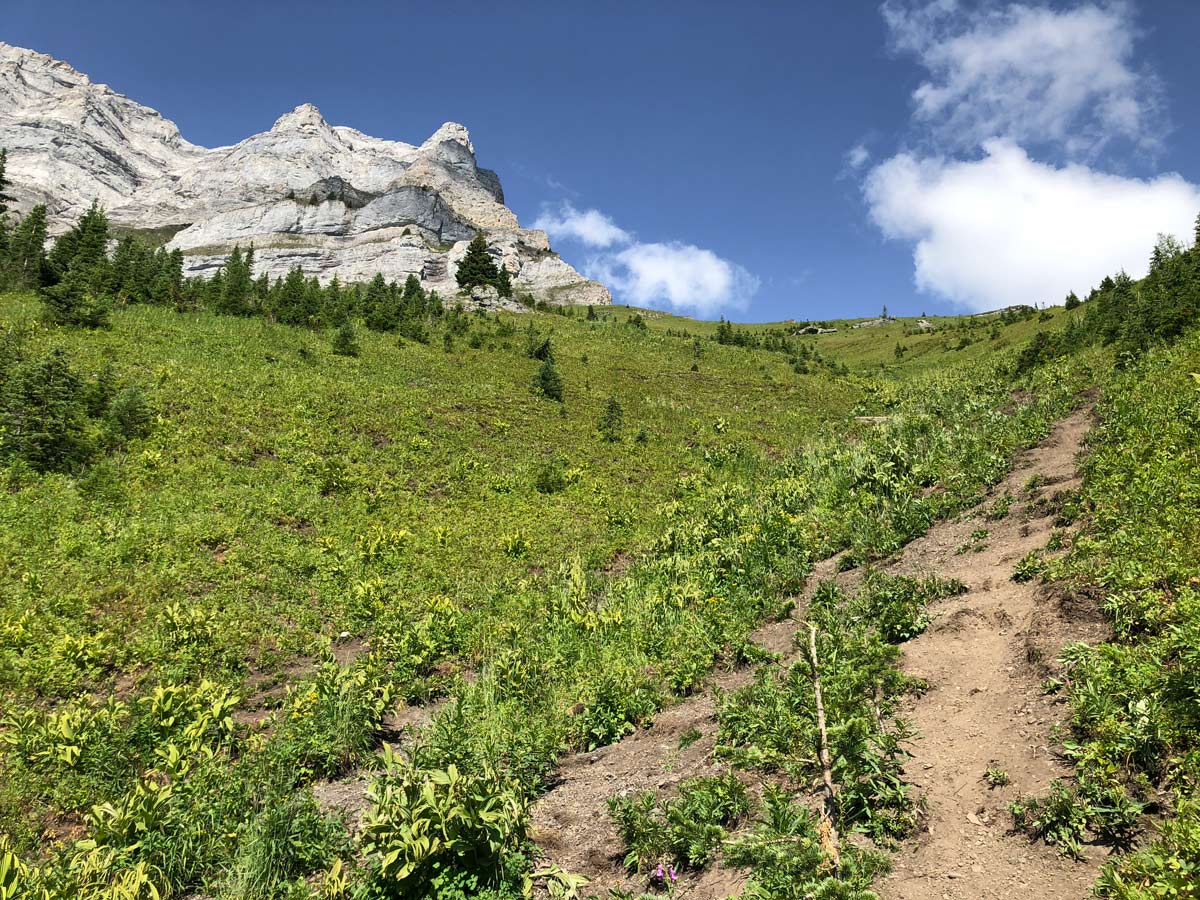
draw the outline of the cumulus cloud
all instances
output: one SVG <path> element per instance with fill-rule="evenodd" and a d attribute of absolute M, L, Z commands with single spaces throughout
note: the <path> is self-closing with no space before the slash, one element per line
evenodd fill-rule
<path fill-rule="evenodd" d="M 759 279 L 740 266 L 722 258 L 709 250 L 677 242 L 664 243 L 634 243 L 618 252 L 595 257 L 585 267 L 585 274 L 608 284 L 628 303 L 648 306 L 666 304 L 672 309 L 710 316 L 723 309 L 743 310 L 759 288 Z"/>
<path fill-rule="evenodd" d="M 545 209 L 533 224 L 534 228 L 543 230 L 554 240 L 575 240 L 590 247 L 606 248 L 616 244 L 628 243 L 633 239 L 630 234 L 617 226 L 612 219 L 596 209 L 578 210 L 571 203 L 563 201 L 557 210 Z"/>
<path fill-rule="evenodd" d="M 915 57 L 930 75 L 913 94 L 914 114 L 943 148 L 963 150 L 972 148 L 991 138 L 1006 137 L 1024 144 L 1052 143 L 1076 159 L 1095 158 L 1113 138 L 1124 138 L 1143 151 L 1158 149 L 1166 128 L 1159 81 L 1149 71 L 1135 67 L 1133 57 L 1137 30 L 1130 7 L 1123 2 L 1087 3 L 1064 10 L 1018 4 L 970 12 L 953 0 L 937 0 L 916 4 L 887 0 L 882 8 L 893 48 Z"/>
<path fill-rule="evenodd" d="M 919 158 L 906 153 L 892 157 L 871 171 L 863 185 L 871 217 L 887 237 L 914 241 L 915 285 L 978 311 L 1019 303 L 1058 302 L 1071 290 L 1084 291 L 1120 268 L 1137 278 L 1145 274 L 1156 233 L 1169 232 L 1186 239 L 1200 204 L 1200 190 L 1175 173 L 1145 180 L 1102 173 L 1077 163 L 1058 167 L 1035 161 L 1012 140 L 986 142 L 982 159 Z"/>
<path fill-rule="evenodd" d="M 708 250 L 681 242 L 649 243 L 638 241 L 634 234 L 619 227 L 611 218 L 595 208 L 579 210 L 567 201 L 557 207 L 546 207 L 532 226 L 545 231 L 552 239 L 577 243 L 595 251 L 583 267 L 584 274 L 606 284 L 622 301 L 633 305 L 667 307 L 673 310 L 711 316 L 724 309 L 743 310 L 759 286 L 759 280 L 742 267 Z"/>

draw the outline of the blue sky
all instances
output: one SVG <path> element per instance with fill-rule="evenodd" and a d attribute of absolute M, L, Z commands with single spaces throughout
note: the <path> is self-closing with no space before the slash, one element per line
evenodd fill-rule
<path fill-rule="evenodd" d="M 691 313 L 755 321 L 874 314 L 885 304 L 895 315 L 992 308 L 1011 302 L 1059 302 L 1067 290 L 1085 291 L 1109 270 L 1143 268 L 1158 230 L 1189 236 L 1200 201 L 1194 36 L 1200 32 L 1200 4 L 1182 1 L 1001 5 L 934 0 L 851 3 L 486 3 L 125 2 L 115 3 L 3 0 L 0 39 L 51 54 L 175 120 L 188 140 L 210 146 L 237 142 L 302 102 L 316 103 L 330 122 L 417 144 L 448 119 L 469 126 L 481 164 L 496 169 L 522 225 L 546 225 L 563 257 L 608 281 L 620 299 Z"/>

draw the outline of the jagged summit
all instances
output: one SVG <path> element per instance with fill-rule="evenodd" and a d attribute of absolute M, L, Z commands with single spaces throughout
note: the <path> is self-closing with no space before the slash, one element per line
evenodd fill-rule
<path fill-rule="evenodd" d="M 317 107 L 310 103 L 304 103 L 277 119 L 270 131 L 280 131 L 302 129 L 329 129 L 328 124 Z"/>
<path fill-rule="evenodd" d="M 484 231 L 496 260 L 508 267 L 518 288 L 552 302 L 608 303 L 612 300 L 604 286 L 586 279 L 552 252 L 544 232 L 524 230 L 506 205 L 497 173 L 479 166 L 467 127 L 447 121 L 419 146 L 372 137 L 347 126 L 331 126 L 315 105 L 306 102 L 278 118 L 271 128 L 231 146 L 209 149 L 186 142 L 173 122 L 48 55 L 0 42 L 0 145 L 9 151 L 8 173 L 19 211 L 46 202 L 53 230 L 65 230 L 93 200 L 99 200 L 115 223 L 133 228 L 178 228 L 171 245 L 184 251 L 187 271 L 201 273 L 218 268 L 234 245 L 255 243 L 257 271 L 280 275 L 295 265 L 326 280 L 337 274 L 344 282 L 369 278 L 377 272 L 400 280 L 413 273 L 444 294 L 453 293 L 457 263 L 475 232 Z"/>

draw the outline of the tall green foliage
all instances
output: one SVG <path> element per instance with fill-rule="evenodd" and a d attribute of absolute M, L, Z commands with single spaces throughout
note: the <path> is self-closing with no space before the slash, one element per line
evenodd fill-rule
<path fill-rule="evenodd" d="M 498 286 L 499 272 L 495 263 L 488 251 L 487 242 L 482 232 L 478 232 L 469 244 L 465 255 L 458 266 L 455 278 L 460 288 L 468 291 L 471 287 L 485 285 Z"/>
<path fill-rule="evenodd" d="M 46 266 L 44 248 L 47 236 L 46 206 L 37 204 L 18 224 L 9 235 L 7 253 L 0 275 L 16 289 L 37 289 L 43 282 Z"/>

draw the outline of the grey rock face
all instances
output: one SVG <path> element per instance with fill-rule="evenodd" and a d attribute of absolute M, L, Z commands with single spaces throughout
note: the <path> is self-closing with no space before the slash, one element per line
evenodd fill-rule
<path fill-rule="evenodd" d="M 523 230 L 505 202 L 497 173 L 478 166 L 468 130 L 448 122 L 419 146 L 371 137 L 346 126 L 330 126 L 315 107 L 307 103 L 279 118 L 271 129 L 229 147 L 208 149 L 186 142 L 172 122 L 50 57 L 0 42 L 0 146 L 9 148 L 8 172 L 19 211 L 46 202 L 53 232 L 62 232 L 96 199 L 105 207 L 114 223 L 133 228 L 182 227 L 168 246 L 182 250 L 189 273 L 208 273 L 218 268 L 235 245 L 255 245 L 256 272 L 277 277 L 296 265 L 326 281 L 336 274 L 344 282 L 368 279 L 377 272 L 400 280 L 413 273 L 448 299 L 458 292 L 453 275 L 471 237 L 482 230 L 494 255 L 508 267 L 517 289 L 549 302 L 610 303 L 606 288 L 585 278 L 551 252 L 544 232 Z"/>

